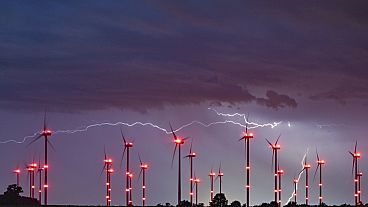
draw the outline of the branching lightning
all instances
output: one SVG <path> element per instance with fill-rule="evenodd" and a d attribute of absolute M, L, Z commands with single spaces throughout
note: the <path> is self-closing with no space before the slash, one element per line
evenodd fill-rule
<path fill-rule="evenodd" d="M 231 114 L 227 114 L 219 112 L 216 109 L 210 108 L 207 109 L 214 111 L 217 115 L 225 117 L 233 117 L 238 116 L 243 117 L 248 125 L 254 125 L 249 127 L 248 128 L 252 127 L 251 128 L 265 127 L 269 127 L 273 128 L 277 126 L 282 123 L 281 121 L 279 122 L 268 123 L 264 124 L 260 124 L 253 122 L 248 122 L 246 119 L 246 114 L 236 113 Z M 245 125 L 241 125 L 244 127 L 245 127 Z"/>
<path fill-rule="evenodd" d="M 150 122 L 133 122 L 135 123 L 117 122 L 113 123 L 107 122 L 103 122 L 101 123 L 97 123 L 75 129 L 71 129 L 59 130 L 53 131 L 53 134 L 72 134 L 81 132 L 85 132 L 92 128 L 107 126 L 125 126 L 129 127 L 138 126 L 149 126 L 153 128 L 157 129 L 167 134 L 171 134 L 171 131 Z M 282 122 L 277 122 L 262 124 L 251 122 L 246 121 L 246 123 L 241 123 L 236 121 L 230 120 L 218 121 L 209 123 L 205 123 L 195 120 L 185 124 L 174 130 L 174 132 L 180 131 L 192 125 L 199 125 L 207 128 L 214 125 L 225 124 L 230 124 L 237 125 L 243 128 L 248 124 L 248 129 L 256 128 L 261 127 L 269 127 L 273 128 L 279 125 Z M 4 141 L 0 141 L 0 144 L 4 144 L 11 143 L 21 144 L 25 143 L 28 139 L 33 138 L 39 135 L 39 131 L 31 135 L 26 136 L 20 140 L 22 141 L 17 141 L 16 139 L 12 139 Z M 233 114 L 228 114 L 220 113 L 214 109 L 208 108 L 220 116 L 227 117 L 241 116 L 245 118 L 246 115 L 237 113 Z"/>
<path fill-rule="evenodd" d="M 297 192 L 298 188 L 299 181 L 304 171 L 303 168 L 304 170 L 304 162 L 308 153 L 309 149 L 308 147 L 307 150 L 303 157 L 302 161 L 301 162 L 302 168 L 298 175 L 296 186 L 296 190 Z M 295 193 L 294 189 L 291 195 L 285 204 L 286 205 L 290 202 L 296 192 Z"/>

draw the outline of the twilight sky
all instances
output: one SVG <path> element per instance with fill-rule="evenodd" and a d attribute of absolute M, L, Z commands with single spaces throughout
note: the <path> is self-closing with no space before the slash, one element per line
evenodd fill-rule
<path fill-rule="evenodd" d="M 254 128 L 255 138 L 251 143 L 252 179 L 251 205 L 272 201 L 273 176 L 271 172 L 271 150 L 267 147 L 265 137 L 273 140 L 281 133 L 280 162 L 285 171 L 283 197 L 285 203 L 292 191 L 292 180 L 301 167 L 300 162 L 308 148 L 313 175 L 315 168 L 315 149 L 326 160 L 324 192 L 326 204 L 353 203 L 353 190 L 350 151 L 356 139 L 363 154 L 360 167 L 364 173 L 368 166 L 365 150 L 368 146 L 365 136 L 368 104 L 368 3 L 364 1 L 284 1 L 280 2 L 202 1 L 0 1 L 0 142 L 0 192 L 16 180 L 10 171 L 18 164 L 22 166 L 33 157 L 44 156 L 40 141 L 26 148 L 31 138 L 20 144 L 5 141 L 14 139 L 21 142 L 25 136 L 32 135 L 42 128 L 43 111 L 47 108 L 49 127 L 54 130 L 76 129 L 103 122 L 150 122 L 167 129 L 170 121 L 175 129 L 194 120 L 208 124 L 213 122 L 229 120 L 244 124 L 242 117 L 222 117 L 207 108 L 211 107 L 222 113 L 249 113 L 251 121 L 261 124 L 281 122 L 277 127 Z M 103 126 L 72 134 L 58 133 L 50 139 L 57 150 L 50 150 L 50 204 L 104 204 L 104 178 L 99 176 L 102 166 L 104 145 L 115 161 L 112 188 L 113 205 L 123 204 L 124 169 L 118 168 L 122 150 L 122 141 L 120 137 L 120 126 Z M 195 123 L 179 131 L 177 135 L 193 137 L 193 150 L 199 154 L 195 162 L 196 173 L 201 179 L 199 202 L 209 203 L 209 182 L 208 173 L 212 166 L 216 171 L 221 161 L 224 169 L 223 188 L 229 201 L 238 200 L 244 203 L 244 148 L 238 141 L 243 130 L 239 125 L 228 123 L 205 127 Z M 121 126 L 125 133 L 135 141 L 132 156 L 135 176 L 138 172 L 138 153 L 151 165 L 147 173 L 147 204 L 152 205 L 168 202 L 176 203 L 176 164 L 171 168 L 172 141 L 170 135 L 150 126 Z M 183 198 L 188 199 L 189 164 L 183 159 Z M 311 203 L 317 203 L 318 183 L 311 178 Z M 140 203 L 139 181 L 134 181 L 134 203 Z M 304 189 L 300 188 L 299 202 L 303 202 Z M 22 183 L 26 190 L 26 174 L 22 174 Z M 188 144 L 183 146 L 183 154 L 189 150 Z M 368 197 L 363 193 L 362 201 L 366 204 Z M 368 182 L 363 178 L 363 192 Z M 304 177 L 300 182 L 304 185 Z"/>

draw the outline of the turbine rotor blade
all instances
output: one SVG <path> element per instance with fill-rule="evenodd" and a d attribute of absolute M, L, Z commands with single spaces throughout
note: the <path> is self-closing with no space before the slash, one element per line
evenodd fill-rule
<path fill-rule="evenodd" d="M 272 159 L 271 168 L 271 172 L 273 172 L 274 158 L 275 154 L 274 156 L 275 152 L 275 151 L 276 150 L 272 149 Z"/>
<path fill-rule="evenodd" d="M 138 152 L 139 161 L 141 166 L 143 164 L 141 158 L 140 154 Z"/>
<path fill-rule="evenodd" d="M 104 158 L 106 161 L 107 157 L 106 150 L 106 146 L 104 144 Z"/>
<path fill-rule="evenodd" d="M 270 146 L 271 147 L 273 147 L 272 143 L 267 139 L 265 139 Z"/>
<path fill-rule="evenodd" d="M 47 125 L 46 116 L 46 109 L 44 112 L 44 123 L 43 127 L 44 131 L 47 129 Z"/>
<path fill-rule="evenodd" d="M 175 134 L 171 124 L 169 121 L 170 128 L 172 133 L 174 137 L 174 139 L 178 139 L 177 138 L 176 134 Z"/>
<path fill-rule="evenodd" d="M 174 151 L 172 155 L 171 168 L 173 168 L 174 156 L 175 158 L 176 150 L 178 145 L 176 143 L 175 146 Z"/>
<path fill-rule="evenodd" d="M 354 174 L 354 169 L 356 162 L 355 158 L 353 158 L 352 169 L 352 177 Z"/>
<path fill-rule="evenodd" d="M 123 162 L 125 154 L 126 149 L 125 145 L 124 148 L 123 153 L 120 160 L 120 169 L 122 169 Z"/>
<path fill-rule="evenodd" d="M 320 160 L 319 155 L 317 149 L 316 150 L 317 160 L 319 161 Z"/>
<path fill-rule="evenodd" d="M 279 140 L 281 136 L 281 133 L 280 133 L 275 143 L 275 145 L 277 145 Z"/>
<path fill-rule="evenodd" d="M 46 139 L 47 143 L 49 144 L 53 151 L 56 151 L 55 148 L 49 139 Z"/>
<path fill-rule="evenodd" d="M 142 167 L 139 173 L 138 180 L 139 181 L 143 170 Z"/>
<path fill-rule="evenodd" d="M 121 135 L 121 136 L 123 139 L 125 145 L 127 143 L 124 135 L 122 129 L 120 129 Z"/>
<path fill-rule="evenodd" d="M 313 180 L 313 182 L 315 182 L 316 174 L 320 166 L 320 164 L 317 164 L 317 167 L 314 173 Z"/>
<path fill-rule="evenodd" d="M 44 135 L 41 134 L 39 135 L 35 138 L 29 143 L 27 144 L 27 148 L 29 146 L 38 140 Z"/>
<path fill-rule="evenodd" d="M 189 155 L 190 154 L 192 153 L 192 146 L 193 140 L 191 140 L 190 147 Z"/>

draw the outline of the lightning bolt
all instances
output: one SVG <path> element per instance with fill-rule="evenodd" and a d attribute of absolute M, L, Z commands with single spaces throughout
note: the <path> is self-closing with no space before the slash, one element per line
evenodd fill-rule
<path fill-rule="evenodd" d="M 171 134 L 171 131 L 150 122 L 133 122 L 135 123 L 118 122 L 113 123 L 107 122 L 103 122 L 101 123 L 97 123 L 75 129 L 71 129 L 59 130 L 54 131 L 53 134 L 72 134 L 81 132 L 85 132 L 92 128 L 107 126 L 125 126 L 129 127 L 140 126 L 149 126 L 156 129 L 161 131 L 167 134 Z M 230 120 L 218 121 L 209 123 L 205 123 L 195 120 L 185 124 L 174 130 L 174 132 L 180 131 L 192 125 L 198 125 L 202 126 L 206 128 L 216 125 L 225 124 L 230 124 L 237 125 L 243 128 L 246 127 L 246 123 L 252 126 L 248 126 L 249 129 L 261 127 L 269 127 L 273 128 L 279 125 L 282 122 L 277 122 L 271 123 L 261 124 L 253 122 L 240 123 L 236 121 Z M 20 142 L 15 139 L 12 139 L 4 141 L 0 141 L 0 144 L 4 144 L 11 143 L 21 144 L 25 143 L 28 139 L 33 138 L 39 135 L 39 132 L 34 133 L 34 134 L 23 137 Z M 219 112 L 214 109 L 209 109 L 216 112 L 218 116 L 228 117 L 241 116 L 245 118 L 245 114 L 238 114 L 240 113 L 232 114 L 224 114 Z"/>
<path fill-rule="evenodd" d="M 246 116 L 246 114 L 237 113 L 229 114 L 218 112 L 216 109 L 210 108 L 207 109 L 214 111 L 218 116 L 229 117 L 233 117 L 238 116 L 243 117 L 247 125 L 253 125 L 253 128 L 256 128 L 261 127 L 261 128 L 265 127 L 269 127 L 273 128 L 278 126 L 278 125 L 282 123 L 281 121 L 279 122 L 268 123 L 264 124 L 260 124 L 253 122 L 251 122 L 247 121 Z M 245 127 L 245 125 L 240 125 L 243 127 Z"/>
<path fill-rule="evenodd" d="M 307 148 L 307 150 L 303 157 L 301 162 L 302 168 L 299 174 L 298 175 L 296 186 L 296 190 L 297 192 L 298 188 L 299 181 L 304 171 L 303 168 L 304 170 L 304 162 L 309 150 L 309 148 Z M 285 204 L 286 205 L 290 202 L 296 192 L 295 193 L 294 189 L 291 195 Z"/>

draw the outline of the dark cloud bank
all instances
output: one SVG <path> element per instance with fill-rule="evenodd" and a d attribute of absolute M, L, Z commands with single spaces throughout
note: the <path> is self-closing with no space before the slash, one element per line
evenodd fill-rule
<path fill-rule="evenodd" d="M 298 94 L 315 101 L 335 100 L 344 104 L 354 101 L 366 103 L 368 98 L 367 72 L 368 58 L 367 38 L 368 34 L 366 1 L 345 2 L 336 0 L 333 6 L 326 2 L 311 1 L 302 5 L 292 2 L 266 4 L 237 2 L 229 4 L 222 1 L 204 2 L 133 2 L 125 3 L 91 1 L 87 4 L 82 2 L 65 2 L 36 1 L 31 4 L 25 4 L 19 1 L 4 2 L 0 10 L 0 98 L 0 106 L 4 108 L 21 109 L 39 109 L 51 104 L 55 109 L 79 110 L 102 109 L 112 107 L 141 110 L 168 105 L 195 104 L 203 102 L 227 102 L 231 104 L 252 102 L 275 109 L 287 107 L 295 108 L 298 104 L 294 97 Z"/>

